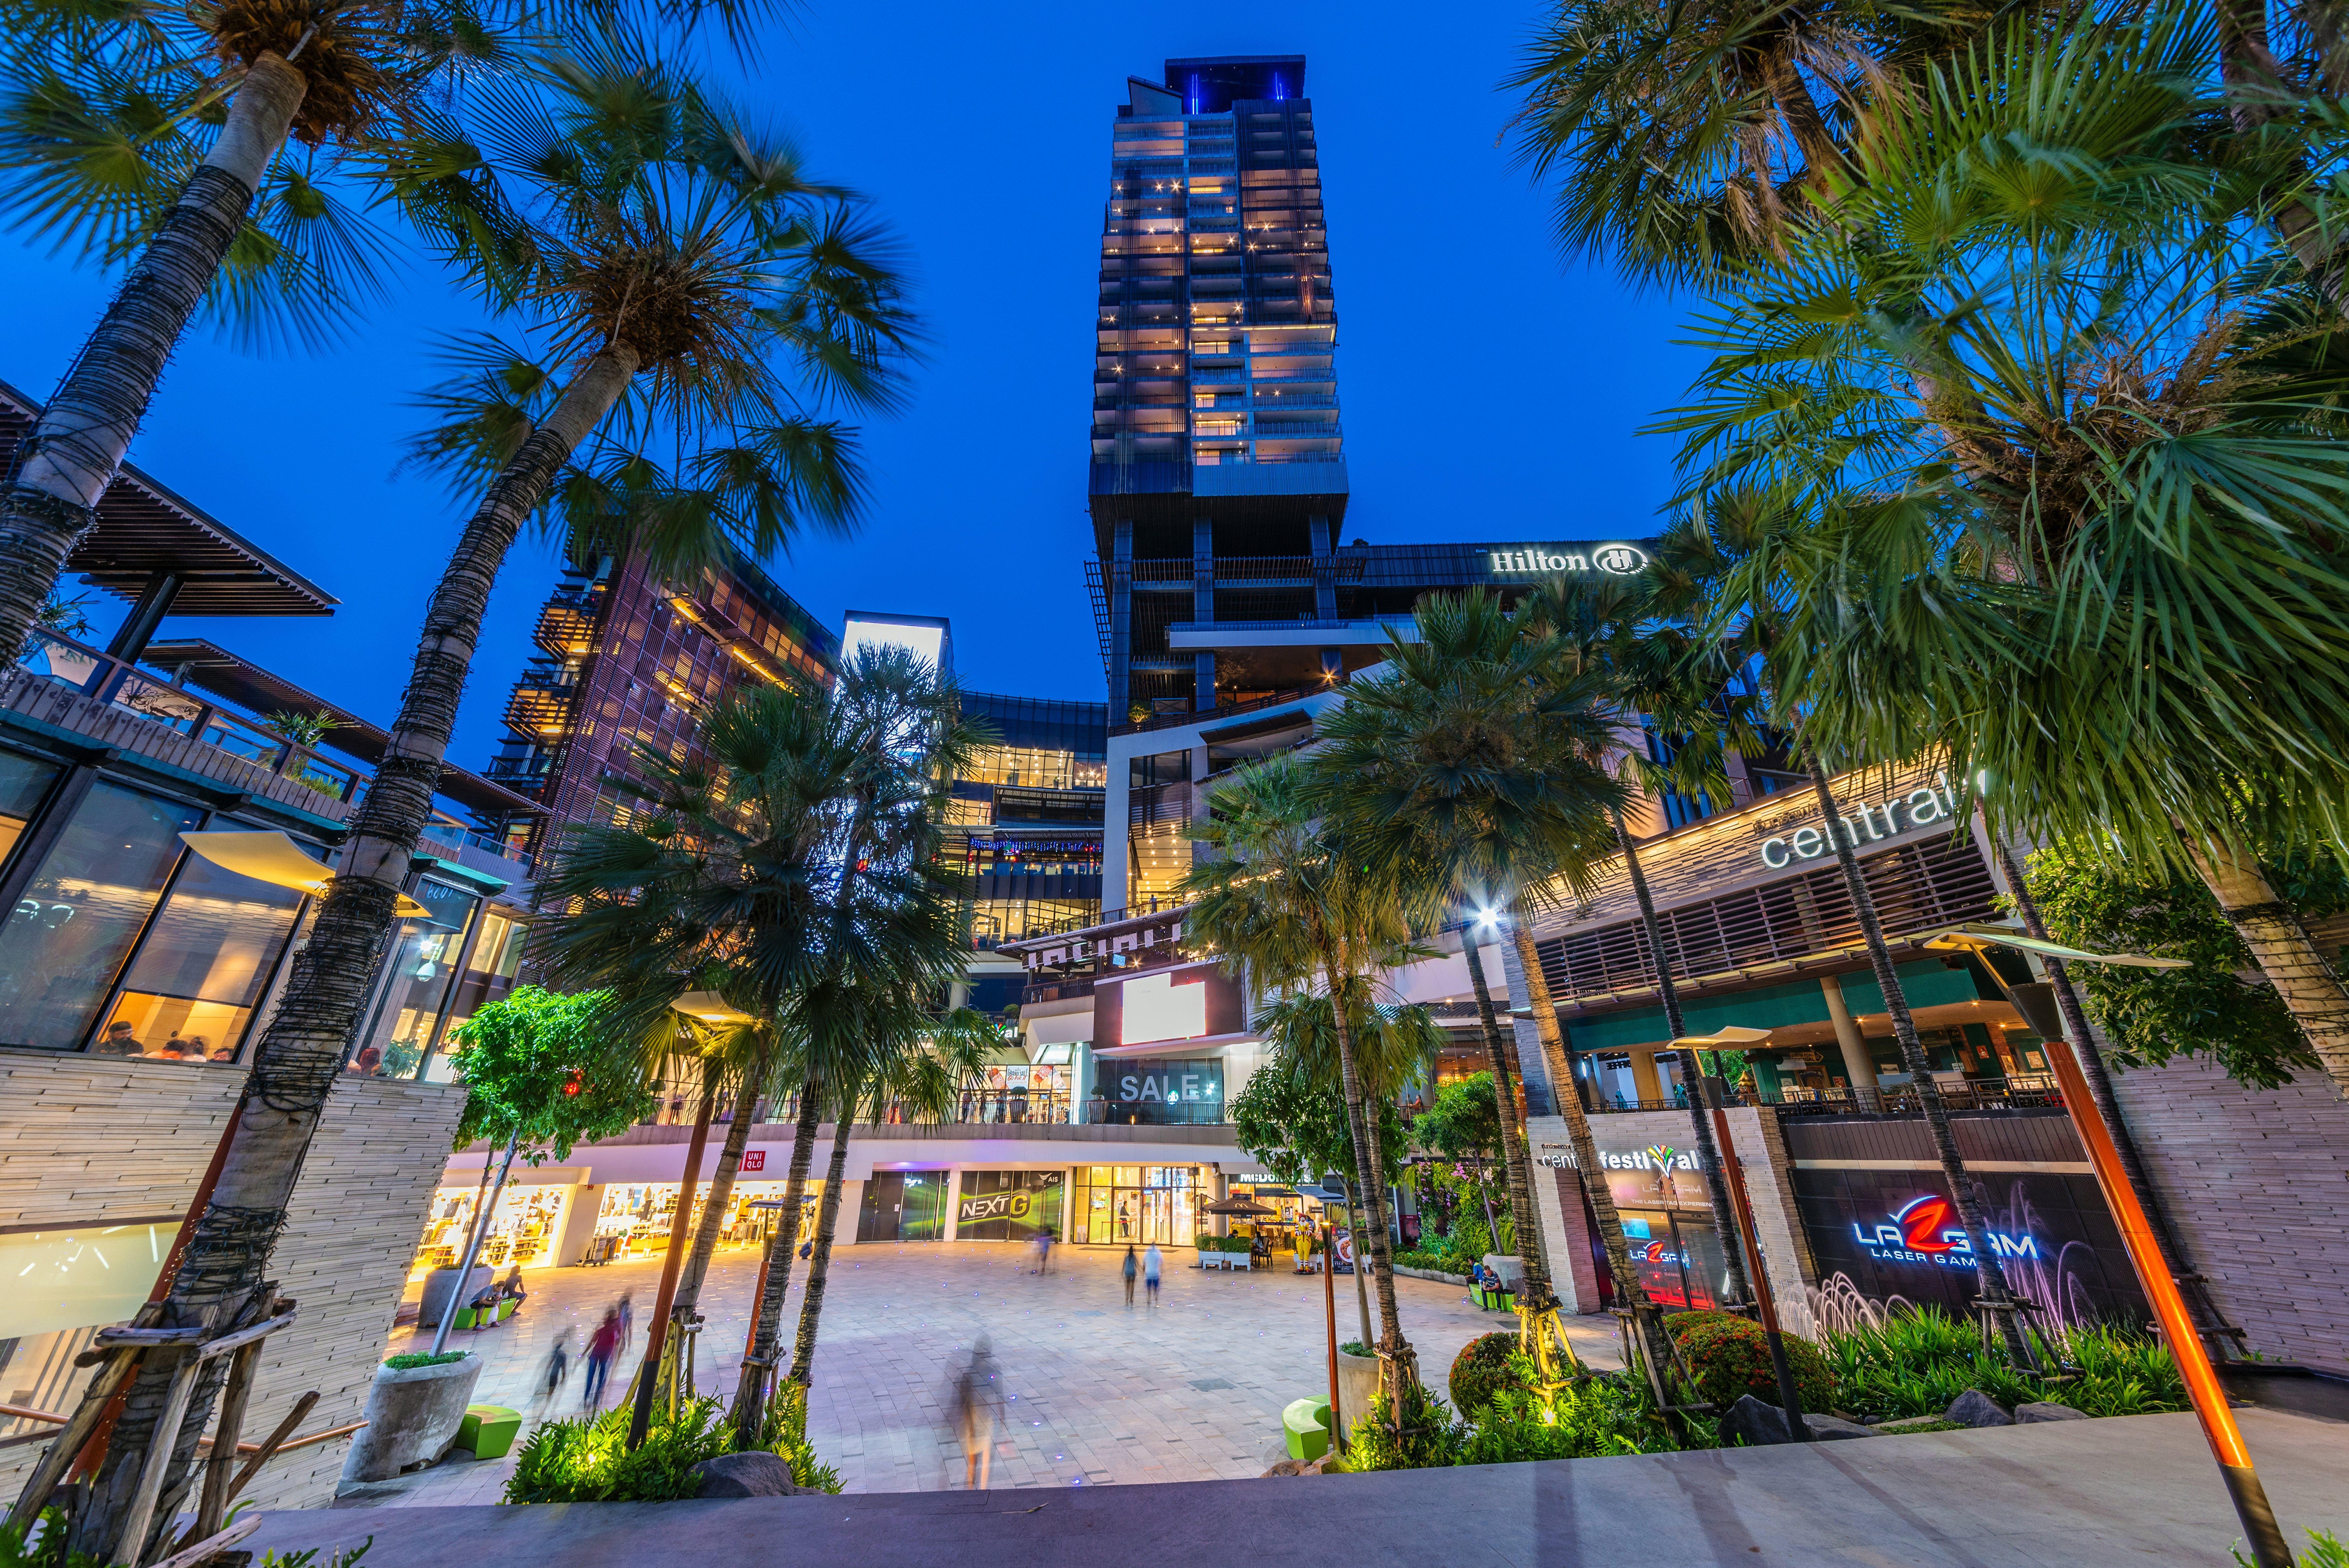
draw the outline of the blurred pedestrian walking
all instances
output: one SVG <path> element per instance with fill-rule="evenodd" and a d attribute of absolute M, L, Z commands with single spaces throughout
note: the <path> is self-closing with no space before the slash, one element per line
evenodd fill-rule
<path fill-rule="evenodd" d="M 1134 1247 L 1129 1243 L 1123 1263 L 1123 1276 L 1124 1284 L 1125 1305 L 1129 1310 L 1133 1306 L 1135 1286 L 1138 1272 L 1137 1256 Z"/>
<path fill-rule="evenodd" d="M 566 1379 L 569 1363 L 568 1339 L 570 1331 L 566 1328 L 559 1333 L 549 1356 L 544 1373 L 532 1405 L 531 1419 L 535 1424 L 552 1406 Z"/>
<path fill-rule="evenodd" d="M 584 1404 L 590 1410 L 600 1410 L 600 1397 L 606 1381 L 611 1363 L 617 1354 L 622 1336 L 621 1318 L 617 1306 L 607 1310 L 585 1348 L 586 1370 Z"/>
<path fill-rule="evenodd" d="M 982 1335 L 976 1342 L 968 1360 L 955 1381 L 951 1400 L 958 1436 L 966 1460 L 966 1486 L 970 1490 L 983 1490 L 988 1484 L 999 1399 L 998 1375 L 988 1338 Z"/>
<path fill-rule="evenodd" d="M 1154 1310 L 1158 1304 L 1163 1264 L 1163 1255 L 1158 1245 L 1154 1243 L 1148 1248 L 1144 1255 L 1143 1269 L 1147 1305 Z"/>
<path fill-rule="evenodd" d="M 624 1292 L 616 1305 L 618 1323 L 618 1335 L 615 1355 L 625 1355 L 633 1345 L 633 1310 L 631 1295 Z"/>

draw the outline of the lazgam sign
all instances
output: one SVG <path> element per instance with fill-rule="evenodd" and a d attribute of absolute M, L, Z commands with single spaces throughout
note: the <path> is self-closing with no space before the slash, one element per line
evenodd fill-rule
<path fill-rule="evenodd" d="M 1757 850 L 1764 864 L 1773 870 L 1783 869 L 1797 861 L 1814 860 L 1832 851 L 1836 844 L 1829 833 L 1839 832 L 1855 848 L 1920 827 L 1954 818 L 1957 808 L 1945 773 L 1940 773 L 1933 786 L 1920 786 L 1903 796 L 1857 806 L 1827 828 L 1806 825 L 1789 833 L 1764 838 Z"/>

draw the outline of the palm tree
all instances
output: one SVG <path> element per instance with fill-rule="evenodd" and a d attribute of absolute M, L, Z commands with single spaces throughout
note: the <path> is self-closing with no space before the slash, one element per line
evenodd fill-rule
<path fill-rule="evenodd" d="M 1385 1120 L 1411 1084 L 1432 1084 L 1445 1037 L 1425 1006 L 1381 1004 L 1372 997 L 1372 983 L 1365 975 L 1346 983 L 1347 1032 L 1365 1089 L 1365 1119 Z M 1333 1002 L 1329 993 L 1296 993 L 1278 997 L 1255 1016 L 1252 1024 L 1270 1048 L 1269 1060 L 1257 1070 L 1287 1073 L 1313 1097 L 1343 1097 L 1343 1074 Z M 1396 1115 L 1391 1143 L 1385 1130 L 1379 1133 L 1379 1185 L 1405 1152 L 1408 1130 Z M 1364 1345 L 1373 1340 L 1364 1269 L 1353 1270 Z M 1357 1184 L 1349 1191 L 1349 1227 L 1357 1237 L 1368 1230 L 1356 1210 L 1367 1203 L 1367 1190 Z"/>
<path fill-rule="evenodd" d="M 1609 825 L 1625 792 L 1596 760 L 1613 742 L 1614 719 L 1596 701 L 1602 689 L 1568 666 L 1565 648 L 1479 591 L 1422 603 L 1413 640 L 1391 632 L 1387 661 L 1375 676 L 1353 683 L 1348 703 L 1319 721 L 1325 744 L 1311 767 L 1348 844 L 1392 876 L 1415 882 L 1442 908 L 1475 907 L 1461 934 L 1491 1068 L 1525 1285 L 1520 1301 L 1529 1346 L 1547 1360 L 1552 1343 L 1565 1344 L 1533 1201 L 1532 1174 L 1505 1042 L 1484 975 L 1479 936 L 1489 923 L 1522 927 L 1526 891 L 1555 879 L 1578 891 L 1588 888 L 1591 864 L 1611 846 Z M 1616 1279 L 1630 1302 L 1641 1297 L 1620 1225 L 1601 1179 L 1588 1181 Z M 1562 1049 L 1550 1066 L 1583 1171 L 1601 1171 Z"/>
<path fill-rule="evenodd" d="M 616 994 L 650 998 L 682 976 L 722 973 L 730 1004 L 758 1023 L 740 1037 L 749 1115 L 739 1111 L 728 1142 L 738 1163 L 760 1088 L 771 1080 L 780 1057 L 810 1057 L 793 1007 L 801 990 L 822 978 L 827 860 L 837 808 L 849 788 L 854 759 L 823 699 L 761 685 L 740 691 L 706 716 L 687 760 L 640 746 L 641 786 L 615 779 L 645 803 L 628 824 L 576 826 L 558 847 L 544 882 L 547 901 L 565 912 L 535 938 L 549 972 L 566 980 L 594 975 Z M 793 1228 L 814 1134 L 809 1108 L 802 1109 L 802 1143 L 794 1151 L 795 1181 L 786 1189 L 785 1228 Z M 653 1390 L 649 1378 L 640 1387 L 631 1440 L 640 1440 Z M 695 1308 L 672 1297 L 669 1331 Z"/>
<path fill-rule="evenodd" d="M 2255 845 L 2341 854 L 2349 844 L 2349 475 L 2340 466 L 2342 369 L 2320 343 L 2328 309 L 2261 223 L 2266 199 L 2242 182 L 2210 180 L 2189 83 L 2213 63 L 2210 35 L 2161 16 L 2061 45 L 2006 31 L 1933 76 L 1934 90 L 1881 122 L 1826 224 L 1724 303 L 1703 332 L 1715 357 L 1691 402 L 1664 422 L 1685 436 L 1692 489 L 1713 512 L 1748 509 L 1737 597 L 1771 601 L 1783 633 L 1786 711 L 1803 711 L 1819 748 L 1841 755 L 1946 755 L 1952 777 L 1978 782 L 2001 830 L 2196 874 L 2209 887 L 2337 1086 L 2349 1094 L 2349 992 L 2267 882 Z M 1935 190 L 1924 207 L 1889 193 Z"/>
<path fill-rule="evenodd" d="M 1612 708 L 1627 727 L 1652 723 L 1653 745 L 1617 746 L 1625 769 L 1651 798 L 1672 792 L 1725 801 L 1730 794 L 1723 751 L 1733 728 L 1750 744 L 1750 727 L 1735 723 L 1743 708 L 1731 699 L 1729 674 L 1713 665 L 1712 648 L 1663 603 L 1651 579 L 1612 580 L 1596 584 L 1558 577 L 1539 587 L 1532 612 L 1536 624 L 1551 631 L 1570 651 L 1571 666 L 1604 683 Z M 1678 985 L 1679 953 L 1659 917 L 1636 844 L 1619 806 L 1612 811 L 1612 827 L 1656 971 L 1658 997 L 1671 1039 L 1689 1036 Z M 1727 1264 L 1730 1295 L 1739 1302 L 1752 1298 L 1748 1270 L 1721 1159 L 1699 1083 L 1691 1083 L 1689 1109 L 1693 1143 L 1703 1169 L 1712 1216 Z"/>
<path fill-rule="evenodd" d="M 1968 0 L 1889 6 L 1864 0 L 1798 5 L 1781 0 L 1565 0 L 1523 51 L 1519 67 L 1504 87 L 1524 96 L 1513 122 L 1518 158 L 1538 178 L 1558 177 L 1554 232 L 1568 256 L 1607 255 L 1629 279 L 1644 283 L 1718 283 L 1775 251 L 1815 207 L 1827 177 L 1848 170 L 1857 122 L 1878 98 L 1898 95 L 1916 66 L 1965 42 L 1989 12 Z"/>
<path fill-rule="evenodd" d="M 1822 812 L 1823 831 L 1833 851 L 1925 1123 L 1971 1249 L 1981 1286 L 1982 1310 L 1993 1323 L 2013 1364 L 2033 1368 L 2038 1362 L 1990 1241 L 1981 1194 L 1961 1157 L 1877 910 L 1819 749 L 1818 711 L 1795 708 L 1785 673 L 1795 657 L 1773 598 L 1747 595 L 1757 580 L 1748 573 L 1754 539 L 1769 537 L 1769 514 L 1732 502 L 1748 498 L 1721 497 L 1704 514 L 1685 519 L 1659 542 L 1650 570 L 1668 600 L 1687 603 L 1729 649 L 1721 658 L 1763 694 L 1790 731 L 1790 748 L 1809 780 Z"/>
<path fill-rule="evenodd" d="M 0 501 L 0 646 L 16 647 L 36 618 L 142 421 L 170 356 L 198 311 L 208 307 L 228 326 L 264 340 L 282 326 L 310 341 L 326 340 L 356 304 L 379 291 L 390 242 L 373 228 L 335 175 L 354 152 L 370 160 L 384 143 L 408 141 L 444 158 L 454 150 L 436 121 L 464 77 L 510 67 L 517 32 L 555 35 L 611 26 L 620 15 L 689 30 L 705 12 L 716 12 L 738 45 L 768 7 L 743 0 L 698 0 L 632 10 L 556 0 L 280 0 L 192 7 L 142 0 L 95 8 L 65 0 L 12 0 L 0 11 L 12 47 L 0 77 L 0 199 L 15 221 L 109 266 L 128 263 L 127 277 L 35 424 Z"/>
<path fill-rule="evenodd" d="M 225 1323 L 256 1290 L 328 1090 L 339 1077 L 440 774 L 489 593 L 505 553 L 562 468 L 627 393 L 636 426 L 667 418 L 680 440 L 719 431 L 737 438 L 728 453 L 771 459 L 785 480 L 714 495 L 710 511 L 754 545 L 789 537 L 802 516 L 781 500 L 801 502 L 815 521 L 845 521 L 838 453 L 800 439 L 812 420 L 781 410 L 787 364 L 817 386 L 880 395 L 887 387 L 882 351 L 903 325 L 891 286 L 856 253 L 854 222 L 724 108 L 668 71 L 615 45 L 586 64 L 551 61 L 529 95 L 482 95 L 485 144 L 505 150 L 484 160 L 482 181 L 501 181 L 509 211 L 533 218 L 524 287 L 561 357 L 580 364 L 552 408 L 498 469 L 435 591 L 387 757 L 355 812 L 342 862 L 260 1047 L 206 1221 L 201 1221 L 162 1315 L 175 1323 Z M 161 1357 L 142 1373 L 98 1484 L 108 1502 L 76 1523 L 106 1550 L 129 1498 L 170 1373 Z M 563 158 L 533 160 L 543 136 L 569 150 Z"/>
<path fill-rule="evenodd" d="M 913 1115 L 945 1121 L 954 1116 L 962 1085 L 983 1070 L 993 1049 L 1002 1042 L 1003 1030 L 968 1007 L 951 1010 L 943 1019 L 930 1019 L 901 993 L 888 1018 L 867 1021 L 874 1032 L 876 1063 L 866 1078 L 850 1086 L 835 1112 L 835 1133 L 824 1181 L 789 1377 L 803 1389 L 812 1386 L 814 1356 L 844 1181 L 850 1130 L 860 1107 L 870 1104 L 878 1121 L 882 1107 L 895 1101 Z"/>
<path fill-rule="evenodd" d="M 903 650 L 868 651 L 843 673 L 829 717 L 843 772 L 832 832 L 833 886 L 823 912 L 823 970 L 797 985 L 783 1016 L 804 1044 L 804 1076 L 781 1223 L 769 1242 L 763 1287 L 756 1303 L 750 1350 L 744 1359 L 730 1418 L 747 1441 L 763 1429 L 767 1385 L 780 1357 L 782 1306 L 792 1271 L 802 1198 L 823 1109 L 853 1106 L 857 1086 L 885 1064 L 876 1048 L 916 1000 L 961 975 L 960 883 L 937 857 L 949 783 L 988 738 L 984 729 L 962 718 L 952 681 Z"/>
<path fill-rule="evenodd" d="M 1320 984 L 1336 995 L 1366 983 L 1396 954 L 1410 951 L 1396 888 L 1369 872 L 1358 850 L 1320 821 L 1314 781 L 1296 757 L 1283 756 L 1245 768 L 1216 789 L 1209 820 L 1191 826 L 1213 857 L 1195 864 L 1178 892 L 1196 901 L 1185 924 L 1206 944 L 1244 973 L 1258 993 Z M 1378 1119 L 1365 1114 L 1370 1085 L 1359 1059 L 1349 1007 L 1336 1006 L 1330 1013 L 1344 1101 L 1355 1144 L 1356 1181 L 1370 1207 L 1367 1234 L 1381 1332 L 1377 1346 L 1390 1409 L 1401 1419 L 1407 1395 L 1419 1387 L 1415 1354 L 1402 1331 L 1394 1295 L 1388 1206 Z"/>

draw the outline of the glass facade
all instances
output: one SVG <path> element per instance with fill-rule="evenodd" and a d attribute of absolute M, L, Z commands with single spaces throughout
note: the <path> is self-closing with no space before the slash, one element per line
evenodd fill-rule
<path fill-rule="evenodd" d="M 456 966 L 481 902 L 476 894 L 427 878 L 417 885 L 413 894 L 428 913 L 402 923 L 393 962 L 372 1026 L 349 1064 L 349 1070 L 358 1075 L 409 1078 L 416 1076 L 428 1050 L 433 1047 L 458 980 Z"/>
<path fill-rule="evenodd" d="M 1077 1185 L 1071 1199 L 1071 1239 L 1095 1244 L 1194 1245 L 1198 1233 L 1199 1171 L 1196 1166 L 1095 1166 L 1077 1168 Z"/>
<path fill-rule="evenodd" d="M 202 827 L 204 811 L 103 780 L 94 785 L 74 812 L 0 932 L 0 1043 L 62 1050 L 78 1048 L 170 882 L 184 850 L 177 834 Z M 129 1028 L 109 1026 L 93 1049 L 118 1055 L 150 1054 Z"/>
<path fill-rule="evenodd" d="M 137 1041 L 143 1054 L 221 1062 L 234 1061 L 254 1016 L 286 951 L 305 895 L 300 892 L 257 881 L 189 854 L 129 968 L 99 1036 L 101 1042 Z"/>
<path fill-rule="evenodd" d="M 964 1171 L 961 1174 L 955 1234 L 957 1240 L 1023 1241 L 1048 1231 L 1058 1237 L 1062 1232 L 1061 1202 L 1066 1186 L 1062 1171 Z"/>

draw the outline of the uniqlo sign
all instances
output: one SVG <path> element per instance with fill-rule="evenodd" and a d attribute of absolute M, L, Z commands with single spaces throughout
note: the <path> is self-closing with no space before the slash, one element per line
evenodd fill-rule
<path fill-rule="evenodd" d="M 765 1167 L 766 1151 L 762 1150 L 746 1150 L 741 1158 L 740 1170 L 746 1172 L 762 1172 Z"/>

